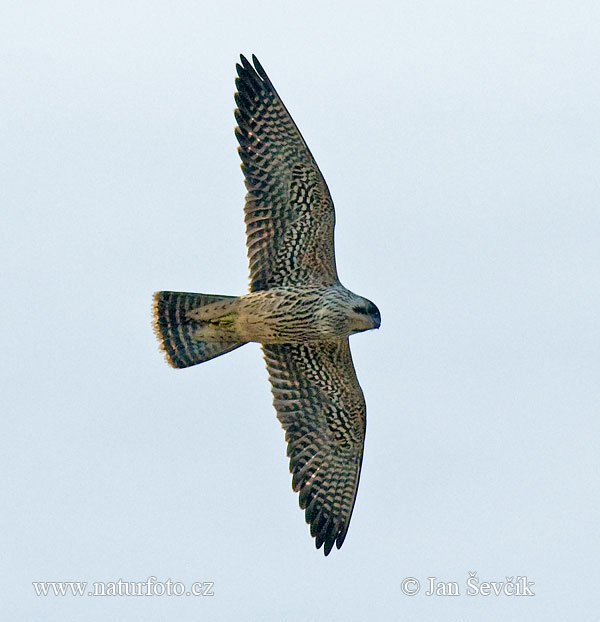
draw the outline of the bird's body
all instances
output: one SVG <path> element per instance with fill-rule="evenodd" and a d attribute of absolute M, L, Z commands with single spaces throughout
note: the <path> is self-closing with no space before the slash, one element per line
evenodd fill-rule
<path fill-rule="evenodd" d="M 358 313 L 353 309 L 366 307 L 369 301 L 356 295 L 338 283 L 327 286 L 316 284 L 312 286 L 282 286 L 237 297 L 225 303 L 201 306 L 189 312 L 188 317 L 198 323 L 197 339 L 203 340 L 202 331 L 204 326 L 207 332 L 216 329 L 220 330 L 222 338 L 226 336 L 228 341 L 257 342 L 263 344 L 318 342 L 325 340 L 347 337 L 354 332 L 371 328 L 371 319 L 366 315 Z"/>
<path fill-rule="evenodd" d="M 351 292 L 338 281 L 333 242 L 335 216 L 329 190 L 303 138 L 257 59 L 253 57 L 254 67 L 242 56 L 238 71 L 236 102 L 237 135 L 246 185 L 245 217 L 251 280 L 249 293 L 239 297 L 164 291 L 156 293 L 154 306 L 155 330 L 168 361 L 174 367 L 187 367 L 212 359 L 254 340 L 262 345 L 278 417 L 286 432 L 293 489 L 300 493 L 300 502 L 317 543 L 328 554 L 335 542 L 339 548 L 344 541 L 354 505 L 362 461 L 366 416 L 365 401 L 354 371 L 348 341 L 350 334 L 380 327 L 380 312 L 372 302 Z"/>

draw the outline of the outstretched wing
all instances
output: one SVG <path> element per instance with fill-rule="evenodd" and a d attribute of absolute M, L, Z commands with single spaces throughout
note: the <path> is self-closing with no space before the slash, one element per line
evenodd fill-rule
<path fill-rule="evenodd" d="M 338 280 L 335 262 L 333 233 L 335 221 L 334 208 L 325 180 L 299 131 L 258 60 L 253 56 L 254 67 L 241 55 L 241 64 L 237 65 L 236 93 L 235 97 L 238 108 L 235 112 L 237 123 L 236 133 L 247 192 L 245 204 L 245 217 L 250 274 L 250 291 L 257 291 L 288 284 L 297 285 L 313 281 L 329 284 Z"/>
<path fill-rule="evenodd" d="M 262 345 L 271 383 L 278 418 L 286 432 L 293 490 L 299 493 L 300 508 L 305 508 L 306 521 L 311 525 L 311 535 L 316 538 L 317 549 L 324 545 L 324 552 L 327 556 L 335 543 L 340 548 L 346 536 L 356 497 L 362 461 L 366 422 L 366 408 L 364 398 L 354 370 L 347 338 L 320 343 Z"/>

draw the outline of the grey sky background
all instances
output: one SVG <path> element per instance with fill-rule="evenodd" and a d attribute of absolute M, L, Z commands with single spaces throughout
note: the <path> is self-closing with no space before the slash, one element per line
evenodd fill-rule
<path fill-rule="evenodd" d="M 233 2 L 3 2 L 0 11 L 0 129 L 2 398 L 1 483 L 1 600 L 6 620 L 228 620 L 232 619 L 583 620 L 597 616 L 598 595 L 600 304 L 600 7 L 591 2 L 345 2 Z M 156 289 L 242 294 L 248 285 L 242 212 L 244 191 L 233 131 L 235 63 L 240 52 L 258 56 L 299 126 L 327 179 L 337 210 L 336 246 L 339 275 L 346 286 L 378 303 L 383 328 L 351 338 L 355 366 L 367 400 L 368 420 L 364 467 L 352 524 L 344 547 L 326 558 L 315 548 L 290 484 L 283 432 L 275 416 L 261 352 L 255 343 L 199 367 L 174 372 L 163 362 L 151 328 L 151 295 Z M 36 597 L 31 581 L 145 581 L 149 576 L 183 582 L 214 581 L 214 597 Z M 525 575 L 534 583 L 535 597 L 466 596 L 468 571 L 489 582 Z M 404 596 L 400 583 L 407 576 L 459 582 L 461 596 Z"/>

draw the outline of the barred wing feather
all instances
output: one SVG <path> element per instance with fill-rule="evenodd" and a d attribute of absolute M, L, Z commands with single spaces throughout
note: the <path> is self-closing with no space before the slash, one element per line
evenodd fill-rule
<path fill-rule="evenodd" d="M 333 233 L 335 221 L 334 207 L 325 180 L 298 129 L 258 60 L 253 56 L 254 67 L 241 55 L 241 64 L 237 64 L 236 95 L 237 110 L 235 114 L 238 125 L 236 132 L 247 192 L 245 204 L 245 219 L 250 270 L 250 291 L 257 291 L 283 285 L 297 285 L 313 282 L 332 283 L 338 280 L 335 262 Z"/>
<path fill-rule="evenodd" d="M 311 535 L 316 538 L 317 549 L 324 545 L 325 556 L 329 554 L 334 544 L 340 549 L 346 535 L 356 497 L 362 461 L 366 422 L 366 408 L 363 394 L 356 376 L 347 338 L 323 343 L 262 345 L 271 383 L 278 418 L 285 430 L 293 489 L 299 493 L 299 502 L 311 527 Z"/>

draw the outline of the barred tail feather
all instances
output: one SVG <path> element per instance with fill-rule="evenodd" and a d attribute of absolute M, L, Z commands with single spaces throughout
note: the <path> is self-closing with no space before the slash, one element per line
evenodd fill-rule
<path fill-rule="evenodd" d="M 235 300 L 236 297 L 178 292 L 161 291 L 154 294 L 153 314 L 154 318 L 154 329 L 168 363 L 174 368 L 184 368 L 204 362 L 242 346 L 245 342 L 235 340 L 235 334 L 230 334 L 227 339 L 213 339 L 204 341 L 198 338 L 199 329 L 202 324 L 189 316 L 189 312 L 214 303 L 226 303 L 217 307 L 226 308 L 227 302 Z"/>

